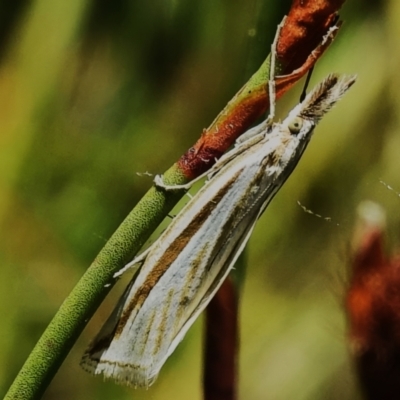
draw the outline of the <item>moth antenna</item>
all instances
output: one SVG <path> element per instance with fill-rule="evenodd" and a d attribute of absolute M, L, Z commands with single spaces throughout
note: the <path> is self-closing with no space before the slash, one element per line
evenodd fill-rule
<path fill-rule="evenodd" d="M 311 77 L 314 67 L 313 65 L 308 72 L 306 78 L 304 85 L 299 101 L 302 102 L 303 102 L 306 97 L 307 93 L 307 90 Z"/>

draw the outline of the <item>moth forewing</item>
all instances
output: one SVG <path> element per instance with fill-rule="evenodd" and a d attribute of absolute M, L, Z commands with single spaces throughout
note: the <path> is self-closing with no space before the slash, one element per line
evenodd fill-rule
<path fill-rule="evenodd" d="M 146 254 L 135 259 L 144 262 L 135 280 L 130 284 L 113 314 L 85 354 L 82 361 L 84 368 L 95 374 L 103 373 L 105 377 L 133 386 L 149 386 L 156 378 L 163 364 L 179 343 L 196 318 L 207 305 L 230 271 L 248 240 L 257 220 L 298 163 L 310 139 L 315 125 L 356 80 L 353 76 L 340 78 L 336 75 L 330 75 L 311 92 L 304 101 L 293 109 L 282 123 L 275 123 L 258 135 L 241 143 L 219 161 L 213 169 L 208 181 L 181 211 Z"/>

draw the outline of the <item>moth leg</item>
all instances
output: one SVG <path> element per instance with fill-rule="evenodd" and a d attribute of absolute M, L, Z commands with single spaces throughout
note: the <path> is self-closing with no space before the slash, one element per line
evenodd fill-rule
<path fill-rule="evenodd" d="M 197 177 L 189 182 L 185 184 L 179 185 L 169 185 L 165 184 L 162 176 L 160 175 L 156 175 L 153 182 L 156 188 L 162 189 L 166 191 L 185 190 L 189 190 L 195 182 L 199 181 L 201 179 L 205 176 L 209 174 L 206 172 Z"/>
<path fill-rule="evenodd" d="M 143 264 L 149 253 L 157 242 L 157 241 L 153 244 L 143 252 L 136 257 L 113 275 L 113 278 L 116 278 L 122 275 L 137 264 Z"/>
<path fill-rule="evenodd" d="M 258 134 L 266 132 L 272 125 L 275 114 L 276 92 L 275 76 L 276 60 L 276 51 L 277 43 L 279 36 L 281 30 L 286 17 L 285 17 L 282 22 L 278 25 L 275 37 L 273 42 L 271 46 L 271 53 L 269 71 L 268 86 L 269 108 L 269 114 L 267 118 L 257 126 L 252 128 L 247 131 L 237 139 L 236 143 L 242 143 L 250 138 L 258 135 Z"/>
<path fill-rule="evenodd" d="M 276 61 L 277 45 L 280 34 L 286 19 L 285 16 L 279 25 L 278 25 L 276 33 L 271 48 L 271 55 L 269 73 L 268 87 L 269 95 L 269 114 L 266 120 L 266 124 L 271 124 L 275 116 L 276 92 L 275 77 Z"/>
<path fill-rule="evenodd" d="M 259 142 L 265 137 L 265 131 L 261 130 L 256 134 L 250 136 L 252 137 L 248 137 L 242 142 L 237 142 L 234 148 L 222 156 L 210 170 L 208 173 L 208 178 L 213 177 L 217 172 L 234 159 L 245 151 Z"/>
<path fill-rule="evenodd" d="M 281 30 L 284 24 L 286 18 L 285 16 L 281 23 L 278 25 L 274 40 L 271 46 L 271 51 L 269 71 L 268 85 L 269 101 L 269 114 L 267 118 L 262 122 L 258 125 L 250 129 L 240 136 L 236 141 L 236 145 L 239 145 L 244 142 L 251 138 L 260 134 L 265 134 L 269 130 L 272 125 L 275 114 L 276 93 L 275 84 L 276 55 L 277 49 L 277 44 Z"/>
<path fill-rule="evenodd" d="M 278 25 L 275 37 L 271 47 L 271 57 L 269 71 L 268 89 L 269 91 L 269 104 L 270 111 L 267 119 L 260 124 L 244 133 L 241 137 L 236 140 L 236 148 L 230 151 L 215 164 L 210 171 L 203 174 L 188 183 L 180 185 L 168 185 L 164 183 L 162 176 L 156 175 L 154 179 L 154 185 L 158 188 L 168 191 L 183 190 L 187 190 L 191 188 L 193 184 L 207 175 L 209 177 L 213 176 L 219 170 L 237 155 L 241 153 L 249 147 L 242 147 L 242 144 L 252 138 L 265 133 L 272 125 L 275 114 L 275 104 L 276 98 L 275 83 L 276 52 L 278 39 L 286 17 L 284 17 L 281 23 Z M 258 138 L 255 142 L 256 144 L 259 140 Z M 249 144 L 252 145 L 253 141 Z"/>
<path fill-rule="evenodd" d="M 241 145 L 241 144 L 254 137 L 261 134 L 264 135 L 266 132 L 272 125 L 269 121 L 265 120 L 256 126 L 248 130 L 236 139 L 235 143 L 235 147 L 237 147 Z"/>

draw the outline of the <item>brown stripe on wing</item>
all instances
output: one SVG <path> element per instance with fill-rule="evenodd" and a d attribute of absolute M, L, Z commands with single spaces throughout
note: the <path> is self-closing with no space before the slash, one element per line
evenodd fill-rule
<path fill-rule="evenodd" d="M 140 308 L 153 288 L 176 259 L 193 236 L 201 227 L 210 214 L 218 205 L 220 201 L 229 190 L 234 183 L 242 171 L 238 171 L 215 195 L 198 213 L 191 222 L 175 240 L 171 244 L 150 272 L 146 280 L 136 292 L 129 304 L 125 307 L 115 331 L 115 336 L 118 337 L 124 328 L 134 308 Z"/>
<path fill-rule="evenodd" d="M 220 235 L 215 246 L 216 251 L 217 249 L 216 255 L 223 247 L 227 241 L 231 240 L 232 235 L 242 222 L 245 217 L 251 212 L 254 206 L 255 199 L 252 197 L 252 202 L 253 203 L 249 204 L 250 195 L 250 191 L 252 191 L 256 188 L 259 187 L 265 173 L 265 168 L 260 168 L 248 184 L 249 191 L 243 194 L 241 198 L 237 203 L 235 208 L 233 208 L 232 212 L 228 221 L 228 224 L 232 226 L 228 234 L 225 233 Z M 266 158 L 270 160 L 274 158 L 274 153 L 266 155 Z M 237 241 L 241 241 L 239 238 Z"/>
<path fill-rule="evenodd" d="M 158 315 L 161 320 L 158 326 L 157 333 L 157 337 L 154 344 L 152 353 L 154 357 L 159 351 L 162 345 L 163 339 L 165 339 L 165 333 L 168 327 L 167 322 L 168 318 L 170 314 L 170 308 L 175 290 L 172 287 L 168 292 L 167 298 L 160 307 L 161 308 L 156 310 Z"/>
<path fill-rule="evenodd" d="M 198 267 L 204 260 L 207 255 L 208 251 L 208 243 L 205 243 L 203 248 L 199 251 L 197 257 L 191 260 L 191 265 L 186 275 L 186 279 L 185 284 L 180 297 L 179 306 L 177 310 L 177 316 L 176 321 L 179 323 L 174 328 L 175 333 L 180 330 L 181 324 L 180 319 L 188 307 L 190 307 L 193 297 L 191 294 L 197 287 L 201 286 L 204 278 L 204 269 L 202 276 L 198 276 Z M 195 280 L 197 281 L 196 288 L 192 287 Z"/>
<path fill-rule="evenodd" d="M 151 315 L 150 318 L 148 318 L 146 322 L 147 322 L 146 330 L 145 331 L 143 340 L 141 340 L 143 344 L 146 344 L 151 331 L 153 325 L 156 318 L 156 314 L 158 314 L 158 310 L 155 309 L 151 311 Z M 141 352 L 137 354 L 140 354 L 138 355 L 143 356 L 146 346 L 144 345 L 142 345 Z"/>

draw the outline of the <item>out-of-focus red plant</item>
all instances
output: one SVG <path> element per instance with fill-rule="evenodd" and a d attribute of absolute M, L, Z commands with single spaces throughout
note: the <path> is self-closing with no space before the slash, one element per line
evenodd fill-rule
<path fill-rule="evenodd" d="M 365 398 L 369 400 L 400 400 L 400 257 L 388 257 L 384 251 L 385 217 L 384 213 L 378 205 L 368 202 L 360 206 L 358 226 L 356 230 L 356 248 L 352 264 L 351 276 L 346 298 L 346 307 L 348 316 L 350 345 L 361 387 L 364 393 Z"/>

